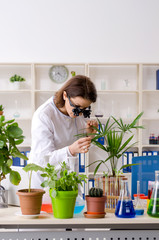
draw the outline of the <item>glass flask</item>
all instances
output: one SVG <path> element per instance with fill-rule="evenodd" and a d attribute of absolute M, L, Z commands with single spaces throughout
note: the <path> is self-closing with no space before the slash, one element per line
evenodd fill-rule
<path fill-rule="evenodd" d="M 82 212 L 85 206 L 85 202 L 83 198 L 79 195 L 78 195 L 76 199 L 75 207 L 74 212 L 74 214 L 77 214 Z"/>
<path fill-rule="evenodd" d="M 121 179 L 121 186 L 120 195 L 116 208 L 115 212 L 115 216 L 119 217 L 120 218 L 131 218 L 135 217 L 135 211 L 133 205 L 132 198 L 131 200 L 130 194 L 128 188 L 128 181 L 125 177 L 122 181 Z"/>
<path fill-rule="evenodd" d="M 149 216 L 159 218 L 159 171 L 155 171 L 155 182 L 152 192 L 150 200 L 148 207 L 147 213 Z"/>
<path fill-rule="evenodd" d="M 135 214 L 138 215 L 143 215 L 144 214 L 144 210 L 142 202 L 140 198 L 140 181 L 137 181 L 137 195 L 135 203 Z"/>
<path fill-rule="evenodd" d="M 97 101 L 97 102 L 96 106 L 97 105 L 95 109 L 95 117 L 103 117 L 103 113 L 101 105 L 101 101 L 99 97 Z"/>

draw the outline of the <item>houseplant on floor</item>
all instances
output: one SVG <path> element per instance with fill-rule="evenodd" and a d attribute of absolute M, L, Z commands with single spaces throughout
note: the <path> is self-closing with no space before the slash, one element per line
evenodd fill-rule
<path fill-rule="evenodd" d="M 46 192 L 42 189 L 32 189 L 31 186 L 32 171 L 36 171 L 34 172 L 40 171 L 44 172 L 44 168 L 32 163 L 27 165 L 23 168 L 24 171 L 29 173 L 28 189 L 22 189 L 18 190 L 17 194 L 19 197 L 20 205 L 22 214 L 25 215 L 35 215 L 40 214 L 41 207 L 42 203 L 42 200 L 43 194 Z"/>
<path fill-rule="evenodd" d="M 99 160 L 97 160 L 87 166 L 88 167 L 94 164 L 97 164 L 94 171 L 94 175 L 96 174 L 98 170 L 101 165 L 105 165 L 107 169 L 107 173 L 105 175 L 103 187 L 104 193 L 106 190 L 107 194 L 107 200 L 109 199 L 110 195 L 114 194 L 115 195 L 117 195 L 117 198 L 112 199 L 109 201 L 113 201 L 114 205 L 116 205 L 118 197 L 120 191 L 120 187 L 119 176 L 123 168 L 129 167 L 136 164 L 129 164 L 123 165 L 119 168 L 118 169 L 118 164 L 123 154 L 130 149 L 136 144 L 136 142 L 131 144 L 130 143 L 134 136 L 132 132 L 133 129 L 137 129 L 139 128 L 143 129 L 143 126 L 141 126 L 137 125 L 139 120 L 143 114 L 143 112 L 142 112 L 129 124 L 125 124 L 121 118 L 119 120 L 112 116 L 108 118 L 108 119 L 105 124 L 104 128 L 101 122 L 97 117 L 97 119 L 100 127 L 99 128 L 93 127 L 96 131 L 93 138 L 92 139 L 92 143 L 104 151 L 105 151 L 106 155 L 105 159 Z M 102 137 L 104 137 L 105 143 L 105 145 L 103 145 L 97 140 Z M 131 134 L 130 135 L 127 140 L 124 140 L 124 138 L 127 133 Z M 111 192 L 111 194 L 107 191 L 110 189 L 110 184 L 114 188 Z M 83 137 L 85 135 L 83 134 L 78 134 L 79 137 Z M 109 167 L 107 163 L 110 163 L 110 167 Z M 93 135 L 91 134 L 86 134 L 89 135 Z M 116 209 L 114 208 L 113 212 Z M 112 205 L 111 203 L 108 205 Z"/>
<path fill-rule="evenodd" d="M 12 166 L 13 162 L 12 157 L 19 157 L 24 159 L 25 160 L 29 159 L 18 150 L 17 145 L 19 145 L 23 142 L 24 138 L 22 129 L 20 128 L 19 128 L 18 124 L 14 119 L 6 121 L 5 120 L 5 116 L 1 115 L 0 118 L 0 188 L 2 192 L 1 195 L 2 200 L 1 203 L 1 207 L 7 207 L 5 195 L 5 190 L 1 183 L 6 177 L 6 175 L 9 175 L 10 182 L 15 185 L 18 185 L 21 180 L 20 174 L 16 171 L 12 170 Z"/>
<path fill-rule="evenodd" d="M 103 218 L 105 215 L 105 207 L 106 197 L 107 196 L 103 195 L 103 190 L 100 188 L 96 188 L 94 187 L 89 190 L 89 195 L 85 195 L 87 207 L 87 212 L 84 213 L 84 216 L 88 218 Z"/>

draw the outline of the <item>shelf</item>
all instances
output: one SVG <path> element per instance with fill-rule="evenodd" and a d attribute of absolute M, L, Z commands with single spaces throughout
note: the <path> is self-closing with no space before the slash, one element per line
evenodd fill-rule
<path fill-rule="evenodd" d="M 158 149 L 159 145 L 148 145 L 150 132 L 153 132 L 159 134 L 158 126 L 159 116 L 158 110 L 159 108 L 159 90 L 156 90 L 156 72 L 159 68 L 159 63 L 105 63 L 0 63 L 0 80 L 1 84 L 0 89 L 0 104 L 4 105 L 4 113 L 7 119 L 14 119 L 15 106 L 15 100 L 18 100 L 18 112 L 20 112 L 20 118 L 15 118 L 15 119 L 24 131 L 25 140 L 22 145 L 18 146 L 22 149 L 25 148 L 30 148 L 31 142 L 31 122 L 34 111 L 48 99 L 53 96 L 64 83 L 58 84 L 52 81 L 49 76 L 49 69 L 54 65 L 65 65 L 69 72 L 68 79 L 72 78 L 71 71 L 75 71 L 77 76 L 79 74 L 89 76 L 96 86 L 98 98 L 96 103 L 91 104 L 92 108 L 92 115 L 90 119 L 98 119 L 94 116 L 102 109 L 103 117 L 99 117 L 100 121 L 105 124 L 109 117 L 113 116 L 118 119 L 122 118 L 123 122 L 128 123 L 132 122 L 137 115 L 144 110 L 144 115 L 140 120 L 140 124 L 145 126 L 144 130 L 139 129 L 134 131 L 134 138 L 132 142 L 139 142 L 130 150 L 139 152 L 141 156 L 143 148 Z M 86 165 L 97 159 L 105 159 L 106 153 L 100 149 L 93 150 L 94 147 L 90 149 L 85 160 Z M 16 90 L 12 89 L 14 83 L 10 83 L 9 78 L 16 74 L 21 76 L 26 79 L 23 86 L 20 90 Z M 93 175 L 94 166 L 85 169 L 85 172 L 88 176 Z M 104 168 L 100 168 L 97 174 L 102 175 Z"/>
<path fill-rule="evenodd" d="M 150 148 L 148 147 L 152 148 L 151 147 L 155 148 L 159 148 L 159 144 L 148 144 L 146 145 L 142 145 L 142 148 L 146 147 Z"/>
<path fill-rule="evenodd" d="M 141 92 L 146 93 L 159 93 L 159 90 L 144 90 Z"/>
<path fill-rule="evenodd" d="M 159 118 L 144 118 L 141 120 L 146 121 L 159 121 Z"/>
<path fill-rule="evenodd" d="M 117 93 L 121 94 L 130 93 L 135 93 L 136 94 L 140 92 L 138 91 L 124 90 L 98 90 L 98 94 L 108 94 L 110 93 L 119 94 Z"/>
<path fill-rule="evenodd" d="M 35 93 L 51 93 L 53 94 L 57 91 L 49 90 L 35 90 Z"/>
<path fill-rule="evenodd" d="M 18 90 L 0 90 L 0 92 L 3 92 L 1 93 L 5 92 L 6 94 L 6 92 L 10 93 L 14 92 L 12 93 L 18 93 L 27 92 L 31 92 L 32 90 L 25 89 L 22 89 Z"/>

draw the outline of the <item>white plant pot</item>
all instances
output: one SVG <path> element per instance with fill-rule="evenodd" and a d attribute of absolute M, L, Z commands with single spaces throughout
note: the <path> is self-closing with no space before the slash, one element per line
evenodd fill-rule
<path fill-rule="evenodd" d="M 19 90 L 21 87 L 21 82 L 17 82 L 19 81 L 15 82 L 11 82 L 11 89 L 14 90 Z"/>

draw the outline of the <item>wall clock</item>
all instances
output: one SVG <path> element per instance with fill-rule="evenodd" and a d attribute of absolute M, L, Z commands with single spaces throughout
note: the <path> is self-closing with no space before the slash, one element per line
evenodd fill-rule
<path fill-rule="evenodd" d="M 55 65 L 51 67 L 49 71 L 49 76 L 51 80 L 57 83 L 62 83 L 67 80 L 69 73 L 68 75 L 68 70 L 65 66 L 61 65 Z"/>

